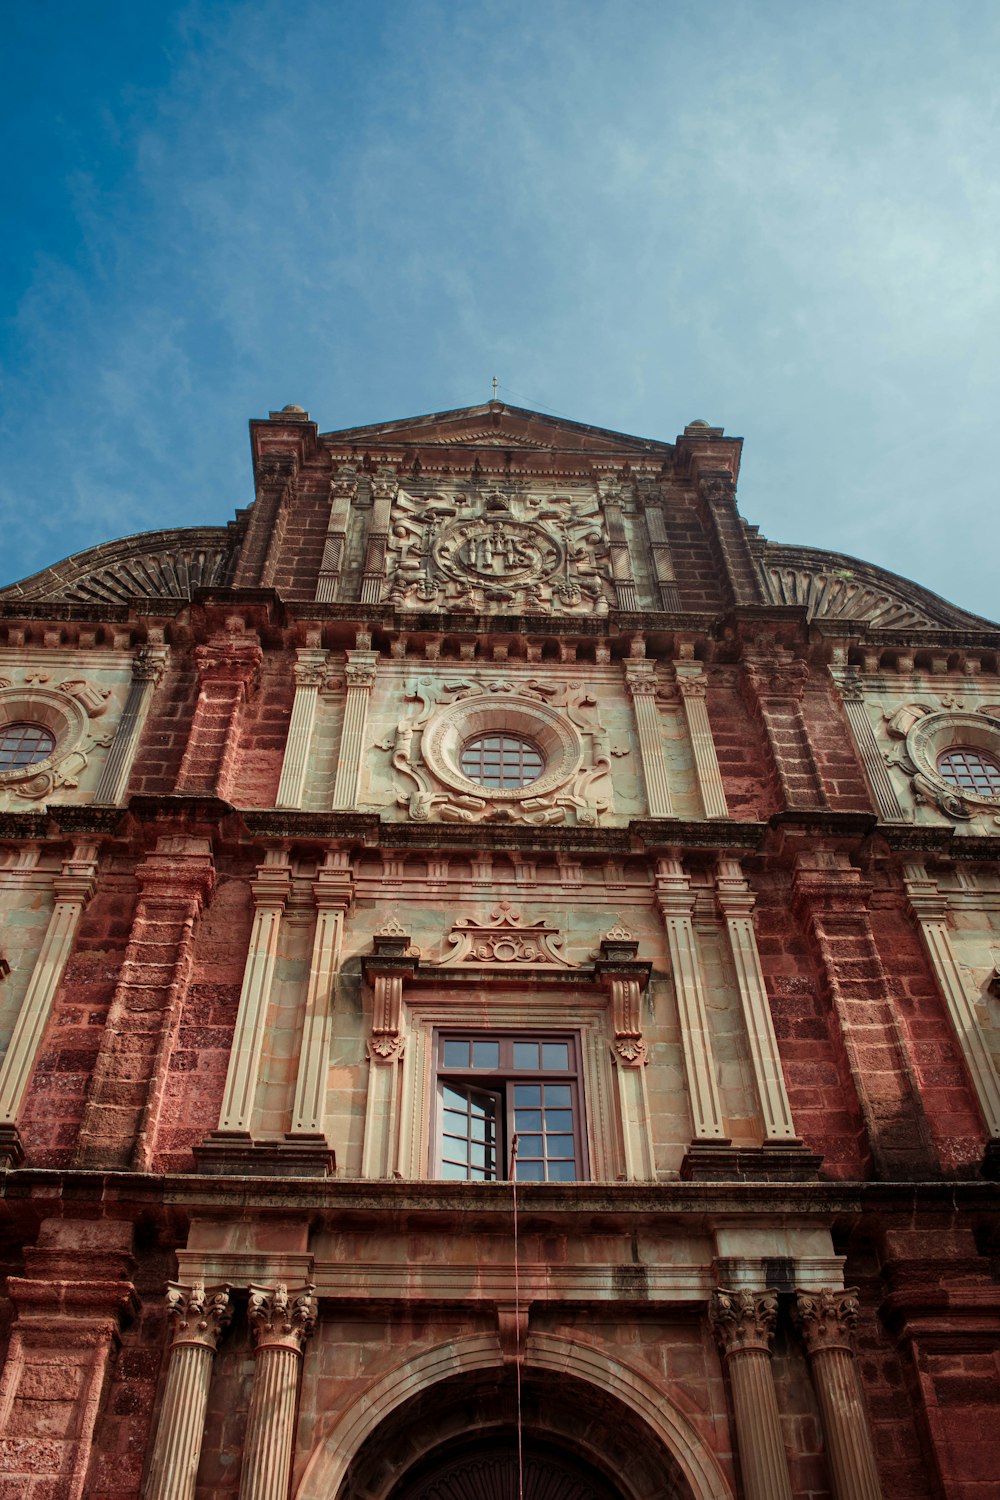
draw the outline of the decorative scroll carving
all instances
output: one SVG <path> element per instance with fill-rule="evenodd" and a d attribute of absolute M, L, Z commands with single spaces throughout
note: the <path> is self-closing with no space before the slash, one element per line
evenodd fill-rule
<path fill-rule="evenodd" d="M 857 1287 L 842 1290 L 799 1291 L 796 1296 L 795 1320 L 800 1329 L 807 1351 L 813 1353 L 833 1348 L 844 1348 L 852 1352 L 851 1335 L 860 1310 Z"/>
<path fill-rule="evenodd" d="M 954 821 L 967 821 L 981 814 L 992 814 L 994 822 L 1000 822 L 1000 797 L 961 790 L 941 776 L 938 770 L 938 757 L 945 750 L 958 745 L 980 747 L 993 757 L 1000 755 L 1000 719 L 992 717 L 983 709 L 973 712 L 964 710 L 961 699 L 941 698 L 948 711 L 940 711 L 938 706 L 915 702 L 904 705 L 885 718 L 888 736 L 904 742 L 897 752 L 886 757 L 888 765 L 898 767 L 909 777 L 915 803 L 932 805 Z"/>
<path fill-rule="evenodd" d="M 579 490 L 571 497 L 532 494 L 512 482 L 505 489 L 472 487 L 419 497 L 400 488 L 394 499 L 387 548 L 387 597 L 400 608 L 463 606 L 478 610 L 500 609 L 512 612 L 607 613 L 613 598 L 610 552 L 595 494 Z"/>
<path fill-rule="evenodd" d="M 448 937 L 455 950 L 441 961 L 441 967 L 455 965 L 488 966 L 507 964 L 526 964 L 541 968 L 564 969 L 576 967 L 555 950 L 561 939 L 558 929 L 541 920 L 533 923 L 525 923 L 521 911 L 504 899 L 491 911 L 489 920 L 483 922 L 471 917 L 457 919 Z"/>
<path fill-rule="evenodd" d="M 83 679 L 68 679 L 51 688 L 47 674 L 29 670 L 23 674 L 22 684 L 5 677 L 0 686 L 0 721 L 9 722 L 22 719 L 41 724 L 51 732 L 55 742 L 51 753 L 41 761 L 0 772 L 0 798 L 5 791 L 16 798 L 28 801 L 41 801 L 58 788 L 76 789 L 94 748 L 111 746 L 115 734 L 115 726 L 107 726 L 98 734 L 91 726 L 91 720 L 105 714 L 111 694 L 110 689 L 100 688 Z"/>
<path fill-rule="evenodd" d="M 722 1350 L 727 1355 L 750 1349 L 769 1353 L 771 1339 L 777 1322 L 777 1294 L 773 1291 L 756 1292 L 748 1289 L 729 1290 L 720 1288 L 713 1293 L 709 1311 L 711 1325 Z"/>

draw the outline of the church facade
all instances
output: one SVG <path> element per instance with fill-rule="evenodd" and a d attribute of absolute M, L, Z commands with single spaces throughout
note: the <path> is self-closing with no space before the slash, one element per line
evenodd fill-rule
<path fill-rule="evenodd" d="M 534 1500 L 987 1500 L 1000 1466 L 1000 629 L 873 565 L 763 539 L 735 507 L 741 442 L 698 420 L 667 444 L 559 420 L 494 401 L 458 411 L 325 434 L 296 406 L 250 423 L 256 499 L 228 526 L 146 533 L 92 549 L 0 591 L 0 1140 L 4 1283 L 0 1381 L 0 1500 L 440 1500 L 516 1496 Z"/>

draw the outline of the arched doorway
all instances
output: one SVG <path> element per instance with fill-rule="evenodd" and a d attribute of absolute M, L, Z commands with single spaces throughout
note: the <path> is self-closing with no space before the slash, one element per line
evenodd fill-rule
<path fill-rule="evenodd" d="M 622 1500 L 621 1492 L 612 1486 L 598 1470 L 559 1446 L 522 1435 L 520 1457 L 516 1430 L 495 1432 L 443 1445 L 404 1475 L 391 1494 L 391 1500 L 518 1500 L 522 1494 L 524 1500 Z"/>
<path fill-rule="evenodd" d="M 450 1377 L 422 1390 L 393 1410 L 359 1448 L 344 1478 L 336 1500 L 518 1500 L 517 1418 L 518 1398 L 513 1369 L 507 1366 Z M 692 1491 L 670 1451 L 624 1402 L 569 1374 L 527 1370 L 522 1373 L 520 1404 L 525 1500 L 694 1500 Z"/>

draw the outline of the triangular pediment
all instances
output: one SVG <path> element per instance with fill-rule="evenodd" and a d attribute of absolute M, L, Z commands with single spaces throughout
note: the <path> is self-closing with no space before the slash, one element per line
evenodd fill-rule
<path fill-rule="evenodd" d="M 642 454 L 666 455 L 672 451 L 672 445 L 580 423 L 496 401 L 477 406 L 324 433 L 324 441 L 336 446 L 431 446 L 469 448 L 479 447 L 617 455 Z"/>

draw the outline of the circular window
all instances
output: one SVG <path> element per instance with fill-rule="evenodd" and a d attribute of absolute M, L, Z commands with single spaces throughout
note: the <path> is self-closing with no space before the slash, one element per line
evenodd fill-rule
<path fill-rule="evenodd" d="M 980 749 L 967 746 L 955 746 L 940 754 L 937 761 L 937 771 L 942 778 L 961 792 L 977 796 L 1000 797 L 1000 761 Z"/>
<path fill-rule="evenodd" d="M 53 734 L 41 724 L 29 722 L 10 722 L 0 728 L 0 771 L 10 771 L 27 767 L 46 760 L 54 751 L 56 742 Z"/>
<path fill-rule="evenodd" d="M 512 789 L 526 786 L 538 780 L 544 768 L 544 757 L 538 746 L 532 741 L 524 737 L 506 734 L 479 736 L 466 741 L 462 748 L 460 760 L 461 771 L 468 778 L 482 786 L 497 789 Z"/>

